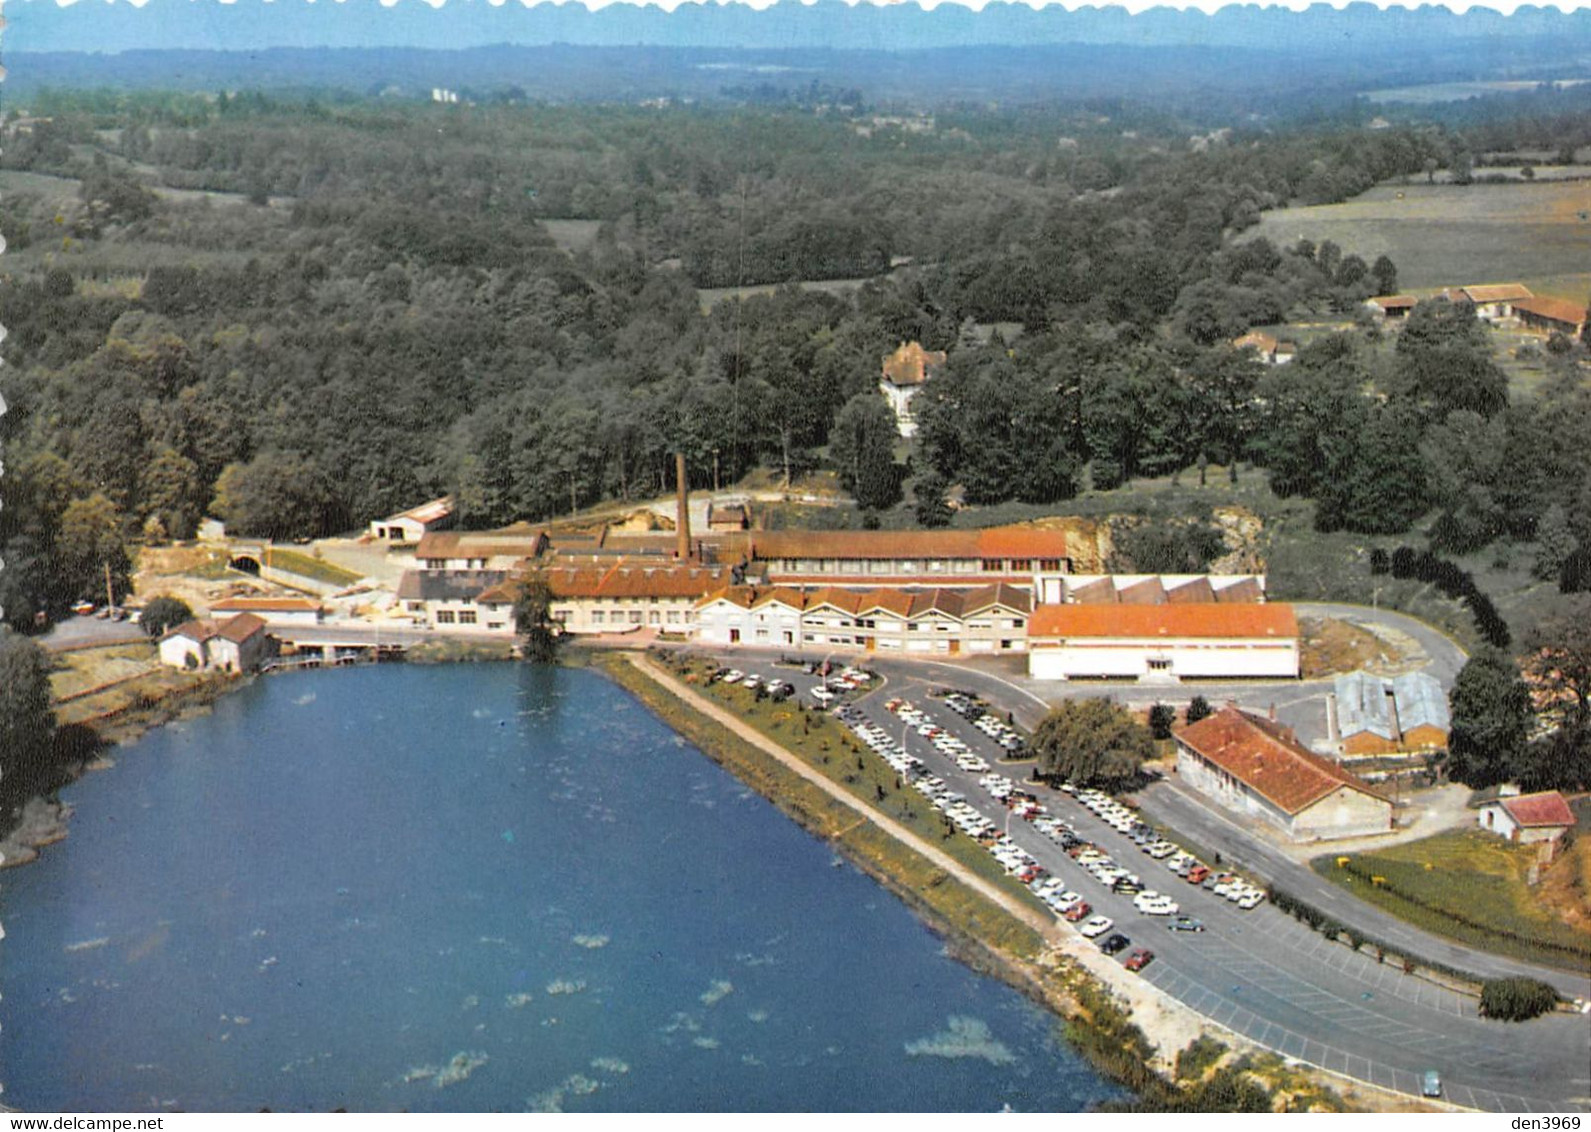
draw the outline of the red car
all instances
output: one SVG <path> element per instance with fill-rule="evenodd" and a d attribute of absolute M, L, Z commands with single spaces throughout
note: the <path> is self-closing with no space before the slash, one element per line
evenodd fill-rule
<path fill-rule="evenodd" d="M 1079 903 L 1064 914 L 1064 918 L 1070 922 L 1079 922 L 1092 915 L 1093 911 L 1090 905 L 1085 901 Z"/>
<path fill-rule="evenodd" d="M 1154 960 L 1154 954 L 1150 949 L 1139 947 L 1131 951 L 1124 962 L 1126 969 L 1132 971 L 1140 971 Z"/>

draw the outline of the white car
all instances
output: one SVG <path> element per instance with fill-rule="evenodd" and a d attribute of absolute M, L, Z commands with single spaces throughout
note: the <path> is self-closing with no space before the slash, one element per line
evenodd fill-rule
<path fill-rule="evenodd" d="M 1265 900 L 1265 894 L 1258 890 L 1252 889 L 1237 900 L 1239 908 L 1243 910 L 1252 910 Z"/>
<path fill-rule="evenodd" d="M 1134 901 L 1139 911 L 1147 915 L 1166 916 L 1176 915 L 1180 910 L 1178 904 L 1168 896 L 1160 894 L 1143 893 Z"/>
<path fill-rule="evenodd" d="M 1096 915 L 1083 922 L 1079 929 L 1081 935 L 1085 938 L 1095 938 L 1109 931 L 1114 927 L 1114 923 L 1110 918 L 1100 915 Z"/>

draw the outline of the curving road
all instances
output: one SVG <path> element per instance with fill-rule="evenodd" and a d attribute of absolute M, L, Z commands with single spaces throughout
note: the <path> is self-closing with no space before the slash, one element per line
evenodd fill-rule
<path fill-rule="evenodd" d="M 1169 894 L 1208 926 L 1204 933 L 1169 933 L 1163 920 L 1138 913 L 1129 899 L 1105 891 L 1054 844 L 1020 819 L 1009 823 L 1010 835 L 1134 941 L 1152 947 L 1157 957 L 1142 976 L 1210 1020 L 1281 1054 L 1395 1091 L 1417 1094 L 1424 1071 L 1436 1068 L 1446 1083 L 1446 1099 L 1466 1107 L 1492 1111 L 1591 1111 L 1591 1028 L 1581 1016 L 1559 1014 L 1518 1026 L 1478 1018 L 1475 1000 L 1325 939 L 1267 904 L 1247 914 L 1202 889 L 1189 887 L 1066 794 L 1044 790 L 1044 805 L 1155 888 Z M 1526 973 L 1549 978 L 1571 992 L 1586 981 L 1563 972 L 1542 971 L 1419 933 L 1331 888 L 1304 867 L 1281 855 L 1273 865 L 1301 871 L 1299 893 L 1324 905 L 1328 894 L 1347 902 L 1340 916 L 1396 943 L 1407 932 L 1411 950 L 1483 973 Z M 925 665 L 876 664 L 888 677 L 887 689 L 863 700 L 863 710 L 893 735 L 901 724 L 881 706 L 885 695 L 906 696 L 975 748 L 987 747 L 980 734 L 930 696 L 948 674 Z M 1246 836 L 1239 827 L 1195 826 L 1189 815 L 1204 808 L 1170 788 L 1145 799 L 1144 810 L 1247 865 L 1248 847 L 1228 852 Z M 1006 813 L 974 780 L 914 734 L 907 735 L 908 748 L 994 822 L 1005 823 Z M 1273 863 L 1267 857 L 1252 870 L 1267 876 Z M 1013 779 L 1023 777 L 1025 766 L 1006 770 Z M 992 705 L 1011 702 L 984 693 Z"/>

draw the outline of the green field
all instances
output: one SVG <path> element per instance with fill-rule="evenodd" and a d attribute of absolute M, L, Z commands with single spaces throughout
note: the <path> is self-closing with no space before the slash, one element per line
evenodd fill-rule
<path fill-rule="evenodd" d="M 361 580 L 361 575 L 330 563 L 293 551 L 273 547 L 267 551 L 267 562 L 270 567 L 333 585 L 344 586 L 351 585 Z"/>
<path fill-rule="evenodd" d="M 1285 247 L 1305 237 L 1318 243 L 1328 239 L 1369 262 L 1386 253 L 1397 266 L 1401 290 L 1417 291 L 1469 284 L 1521 282 L 1542 294 L 1582 302 L 1591 291 L 1591 182 L 1449 185 L 1383 185 L 1342 204 L 1283 209 L 1266 213 L 1250 235 L 1262 235 Z"/>
<path fill-rule="evenodd" d="M 1317 873 L 1368 901 L 1422 928 L 1503 954 L 1560 966 L 1584 966 L 1591 958 L 1591 933 L 1575 930 L 1545 909 L 1526 877 L 1536 857 L 1535 848 L 1513 845 L 1477 829 L 1463 829 L 1369 853 L 1352 854 L 1350 862 L 1359 875 L 1338 866 L 1331 854 L 1311 862 Z M 1368 883 L 1365 873 L 1385 878 L 1383 884 Z"/>

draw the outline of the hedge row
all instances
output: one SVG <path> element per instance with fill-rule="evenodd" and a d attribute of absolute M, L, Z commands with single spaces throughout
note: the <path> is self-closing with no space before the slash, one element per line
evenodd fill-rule
<path fill-rule="evenodd" d="M 1460 601 L 1468 607 L 1482 638 L 1495 647 L 1507 649 L 1512 643 L 1511 633 L 1490 599 L 1475 583 L 1472 575 L 1451 562 L 1429 552 L 1402 545 L 1391 553 L 1378 549 L 1372 551 L 1370 565 L 1372 574 L 1389 574 L 1398 579 L 1412 579 L 1435 585 L 1446 596 Z"/>
<path fill-rule="evenodd" d="M 1405 950 L 1341 924 L 1312 905 L 1282 890 L 1271 888 L 1268 897 L 1277 908 L 1334 940 L 1347 933 L 1351 947 L 1357 951 L 1369 946 L 1375 950 L 1378 961 L 1385 962 L 1389 955 L 1401 960 L 1402 969 L 1410 974 L 1418 967 L 1481 986 L 1485 980 L 1474 974 L 1426 958 L 1408 954 Z"/>

